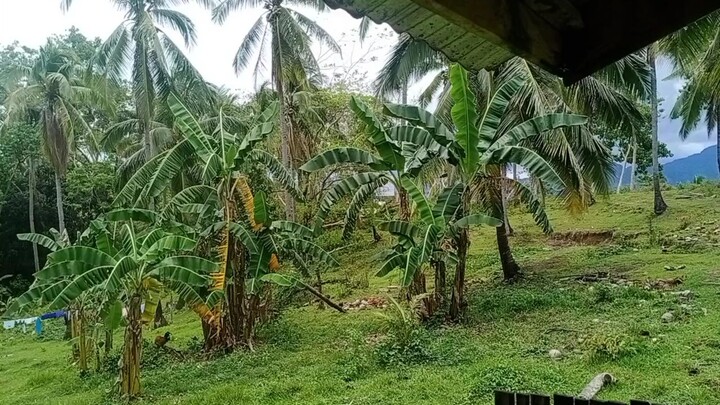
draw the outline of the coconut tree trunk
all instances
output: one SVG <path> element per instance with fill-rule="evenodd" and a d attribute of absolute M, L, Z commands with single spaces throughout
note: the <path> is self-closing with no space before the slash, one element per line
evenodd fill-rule
<path fill-rule="evenodd" d="M 163 327 L 168 325 L 168 322 L 165 317 L 161 300 L 159 300 L 156 309 L 154 316 L 153 326 L 154 328 L 158 328 Z"/>
<path fill-rule="evenodd" d="M 141 297 L 137 296 L 133 296 L 130 300 L 128 309 L 127 322 L 124 339 L 123 353 L 121 362 L 120 379 L 120 392 L 122 396 L 128 399 L 133 399 L 138 397 L 141 393 L 140 370 L 140 364 L 142 352 L 142 335 L 141 312 Z"/>
<path fill-rule="evenodd" d="M 716 158 L 719 172 L 720 170 L 720 123 L 716 125 Z"/>
<path fill-rule="evenodd" d="M 631 190 L 635 190 L 636 186 L 637 164 L 637 140 L 636 136 L 633 136 L 632 147 L 633 151 L 632 158 L 632 164 L 631 169 L 632 169 L 630 182 L 630 186 Z"/>
<path fill-rule="evenodd" d="M 616 194 L 620 193 L 623 181 L 624 175 L 626 169 L 630 151 L 630 149 L 627 149 L 624 158 L 621 171 L 619 178 L 617 187 Z"/>
<path fill-rule="evenodd" d="M 65 232 L 65 223 L 63 203 L 62 180 L 59 173 L 56 170 L 55 175 L 56 197 L 56 204 L 57 208 L 58 218 L 59 231 L 61 235 Z"/>
<path fill-rule="evenodd" d="M 503 228 L 501 227 L 496 227 L 496 237 L 498 246 L 498 250 L 500 255 L 503 274 L 504 279 L 509 281 L 514 279 L 520 275 L 520 269 L 513 256 L 510 247 L 508 237 Z"/>
<path fill-rule="evenodd" d="M 468 251 L 470 243 L 469 238 L 469 232 L 467 228 L 463 228 L 459 232 L 455 239 L 458 261 L 456 265 L 455 274 L 451 298 L 449 316 L 451 320 L 458 321 L 466 305 L 464 294 L 466 266 L 467 262 Z M 462 198 L 461 217 L 469 214 L 470 210 L 470 193 L 467 188 L 463 191 Z"/>
<path fill-rule="evenodd" d="M 651 110 L 651 124 L 652 146 L 652 153 L 653 167 L 652 171 L 653 177 L 654 205 L 654 211 L 655 215 L 660 215 L 666 211 L 667 205 L 663 199 L 660 187 L 660 179 L 658 149 L 659 151 L 658 128 L 658 106 L 657 81 L 656 59 L 654 51 L 652 47 L 648 49 L 647 56 L 651 72 L 651 90 L 650 94 Z"/>
<path fill-rule="evenodd" d="M 292 155 L 291 146 L 292 136 L 291 132 L 292 130 L 287 112 L 287 101 L 285 95 L 284 83 L 282 69 L 282 52 L 275 48 L 272 63 L 272 75 L 279 102 L 279 110 L 281 137 L 281 157 L 283 165 L 288 169 L 292 167 Z M 296 221 L 296 205 L 295 200 L 289 192 L 285 191 L 283 195 L 283 201 L 285 205 L 286 213 L 286 219 L 292 221 Z M 278 30 L 276 26 L 277 20 L 270 23 L 273 27 L 273 47 L 279 47 L 280 41 Z"/>
<path fill-rule="evenodd" d="M 34 160 L 31 156 L 28 160 L 28 202 L 29 200 L 28 206 L 29 218 L 30 232 L 35 234 L 35 218 L 34 213 L 36 180 L 35 177 L 36 176 L 34 162 Z M 37 244 L 33 242 L 32 245 L 35 271 L 37 272 L 40 270 L 39 263 L 39 258 Z"/>

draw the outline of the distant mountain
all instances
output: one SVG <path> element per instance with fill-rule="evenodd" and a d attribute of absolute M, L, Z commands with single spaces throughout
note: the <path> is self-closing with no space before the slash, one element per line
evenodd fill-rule
<path fill-rule="evenodd" d="M 671 184 L 685 183 L 693 181 L 696 176 L 701 176 L 707 179 L 720 179 L 716 157 L 716 146 L 711 146 L 699 153 L 675 160 L 667 163 L 663 165 L 663 171 L 665 176 Z M 616 164 L 615 174 L 613 180 L 613 187 L 617 186 L 618 181 L 622 168 L 622 164 Z M 623 177 L 623 185 L 628 187 L 630 180 L 630 176 L 631 168 L 628 166 Z"/>
<path fill-rule="evenodd" d="M 711 146 L 699 153 L 684 158 L 678 159 L 663 165 L 663 170 L 665 175 L 669 182 L 673 184 L 691 182 L 697 176 L 702 176 L 708 179 L 716 179 L 720 178 L 718 171 L 716 146 Z"/>

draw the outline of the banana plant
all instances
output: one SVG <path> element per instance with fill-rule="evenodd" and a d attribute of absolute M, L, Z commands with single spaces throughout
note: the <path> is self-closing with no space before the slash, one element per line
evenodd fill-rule
<path fill-rule="evenodd" d="M 140 376 L 140 365 L 143 323 L 152 321 L 160 293 L 165 287 L 183 285 L 198 287 L 209 285 L 209 275 L 217 271 L 218 264 L 192 254 L 196 247 L 196 241 L 180 234 L 170 233 L 154 226 L 137 221 L 137 217 L 152 218 L 150 212 L 120 209 L 107 214 L 113 223 L 111 232 L 99 226 L 95 231 L 94 246 L 79 244 L 61 248 L 51 253 L 45 266 L 35 275 L 38 285 L 18 298 L 18 306 L 39 299 L 51 310 L 66 308 L 87 294 L 99 294 L 110 308 L 126 308 L 127 312 L 120 378 L 120 391 L 123 396 L 136 397 L 141 393 Z"/>
<path fill-rule="evenodd" d="M 451 242 L 457 238 L 460 232 L 474 225 L 485 225 L 497 227 L 503 224 L 501 220 L 482 214 L 468 215 L 461 217 L 461 196 L 464 185 L 458 184 L 444 188 L 433 205 L 410 178 L 404 176 L 401 180 L 403 185 L 408 192 L 419 213 L 417 221 L 412 223 L 405 221 L 387 221 L 379 224 L 378 228 L 388 232 L 397 237 L 398 243 L 380 256 L 385 262 L 375 276 L 384 277 L 396 269 L 400 269 L 400 279 L 403 286 L 407 287 L 419 276 L 424 280 L 423 270 L 428 266 L 434 270 L 434 292 L 432 301 L 426 298 L 422 309 L 424 318 L 431 316 L 435 309 L 444 304 L 446 292 L 446 267 L 448 263 L 457 263 L 457 258 Z"/>
<path fill-rule="evenodd" d="M 454 104 L 451 111 L 452 129 L 442 124 L 440 119 L 417 107 L 393 105 L 387 106 L 385 112 L 392 117 L 406 120 L 412 125 L 425 129 L 435 140 L 446 140 L 446 148 L 453 158 L 454 176 L 462 187 L 459 217 L 470 215 L 470 201 L 478 201 L 483 212 L 497 218 L 503 218 L 502 190 L 511 188 L 530 209 L 537 224 L 547 232 L 552 230 L 540 197 L 523 183 L 506 178 L 503 174 L 503 168 L 513 163 L 521 167 L 548 190 L 564 194 L 567 200 L 577 199 L 581 192 L 583 175 L 572 162 L 556 162 L 545 157 L 552 154 L 534 147 L 532 141 L 561 129 L 586 125 L 587 117 L 564 113 L 549 114 L 520 121 L 517 114 L 507 107 L 522 87 L 526 78 L 517 76 L 501 81 L 488 80 L 489 84 L 479 98 L 474 94 L 468 74 L 460 65 L 454 64 L 450 69 L 451 96 Z M 450 314 L 456 320 L 464 303 L 464 285 L 469 235 L 468 228 L 461 228 L 455 238 L 454 243 L 457 247 L 458 262 L 456 267 Z M 496 232 L 501 260 L 506 277 L 515 277 L 518 270 L 511 254 L 505 232 L 498 227 Z M 561 167 L 571 174 L 573 181 L 565 181 L 554 168 Z"/>
<path fill-rule="evenodd" d="M 297 175 L 283 166 L 273 155 L 261 149 L 260 144 L 274 131 L 278 105 L 273 103 L 256 117 L 257 124 L 245 134 L 232 134 L 227 132 L 222 109 L 218 111 L 217 127 L 211 133 L 205 129 L 176 96 L 170 96 L 168 105 L 174 116 L 175 127 L 183 138 L 175 147 L 150 161 L 133 176 L 118 196 L 116 203 L 121 206 L 129 204 L 140 209 L 165 196 L 166 202 L 157 219 L 162 224 L 195 233 L 203 242 L 203 254 L 220 263 L 217 271 L 212 274 L 208 291 L 196 291 L 197 296 L 187 291 L 188 301 L 203 319 L 207 350 L 229 350 L 238 345 L 251 347 L 256 324 L 266 318 L 268 305 L 267 282 L 273 281 L 263 276 L 278 270 L 281 250 L 287 248 L 301 252 L 314 249 L 307 240 L 299 238 L 280 238 L 272 232 L 268 197 L 263 191 L 253 191 L 247 169 L 256 165 L 264 167 L 274 181 L 296 198 L 302 198 L 297 183 Z M 170 181 L 189 172 L 199 173 L 199 183 L 191 185 L 171 197 L 166 194 Z"/>
<path fill-rule="evenodd" d="M 323 198 L 316 216 L 314 227 L 316 234 L 320 232 L 323 222 L 332 207 L 341 199 L 348 196 L 352 198 L 345 215 L 343 238 L 349 237 L 354 228 L 363 205 L 375 195 L 376 190 L 388 183 L 392 183 L 398 191 L 400 200 L 400 219 L 407 221 L 410 217 L 409 199 L 401 181 L 402 176 L 418 176 L 424 164 L 433 159 L 446 159 L 451 158 L 446 148 L 434 139 L 428 131 L 421 127 L 405 124 L 385 127 L 380 119 L 367 104 L 357 97 L 352 96 L 350 103 L 351 109 L 364 124 L 368 142 L 374 151 L 351 147 L 339 147 L 322 152 L 302 166 L 301 170 L 312 173 L 338 166 L 349 166 L 357 172 L 336 182 Z"/>

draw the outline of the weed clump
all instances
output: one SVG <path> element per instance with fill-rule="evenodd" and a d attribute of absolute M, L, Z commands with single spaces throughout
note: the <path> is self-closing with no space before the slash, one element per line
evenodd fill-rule
<path fill-rule="evenodd" d="M 612 361 L 616 361 L 623 357 L 634 355 L 639 351 L 638 342 L 626 335 L 613 333 L 597 334 L 590 336 L 583 341 L 585 348 L 586 354 L 589 360 L 593 362 Z"/>

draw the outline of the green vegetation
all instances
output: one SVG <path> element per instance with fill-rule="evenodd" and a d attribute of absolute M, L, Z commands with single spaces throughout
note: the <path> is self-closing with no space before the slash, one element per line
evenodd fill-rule
<path fill-rule="evenodd" d="M 260 342 L 253 352 L 240 351 L 228 356 L 207 359 L 198 353 L 202 338 L 197 316 L 185 310 L 173 315 L 173 324 L 148 333 L 150 337 L 172 331 L 172 347 L 183 351 L 185 359 L 146 344 L 143 358 L 144 403 L 173 404 L 216 404 L 238 401 L 255 404 L 328 403 L 436 403 L 440 397 L 455 403 L 487 403 L 494 388 L 509 388 L 528 391 L 577 393 L 597 372 L 612 372 L 620 383 L 600 393 L 603 399 L 649 398 L 664 404 L 706 404 L 718 401 L 720 341 L 717 337 L 720 302 L 716 289 L 717 227 L 717 203 L 718 185 L 710 184 L 665 193 L 673 208 L 650 225 L 652 195 L 650 191 L 620 194 L 599 202 L 580 218 L 569 217 L 558 208 L 548 210 L 559 236 L 574 231 L 615 230 L 613 241 L 588 246 L 558 237 L 546 237 L 534 225 L 531 215 L 513 211 L 517 260 L 529 273 L 521 282 L 503 284 L 491 229 L 474 230 L 469 255 L 468 277 L 470 309 L 461 325 L 424 327 L 401 321 L 400 311 L 390 302 L 386 309 L 358 310 L 342 314 L 307 303 L 311 296 L 298 296 L 280 317 L 260 329 Z M 108 391 L 115 379 L 112 362 L 107 371 L 83 377 L 69 364 L 67 343 L 52 335 L 41 339 L 8 331 L 0 336 L 0 371 L 5 403 L 62 403 L 115 403 L 116 396 Z M 373 250 L 340 256 L 341 267 L 327 274 L 327 280 L 339 280 L 326 286 L 328 294 L 348 302 L 372 296 L 394 297 L 398 277 L 372 278 L 378 266 L 370 260 Z M 685 283 L 669 290 L 647 288 L 654 280 L 683 277 Z M 610 279 L 595 283 L 575 281 L 576 276 L 608 271 Z M 709 245 L 699 253 L 683 243 L 687 234 Z M 671 238 L 677 234 L 683 237 L 666 244 L 667 254 L 652 239 Z M 686 302 L 671 294 L 689 289 L 695 297 Z M 673 323 L 663 323 L 660 316 L 672 309 L 678 317 Z M 352 281 L 369 274 L 370 285 L 361 289 Z M 548 357 L 548 350 L 559 349 L 565 356 L 557 362 Z M 703 195 L 693 200 L 675 199 L 688 193 Z M 670 272 L 664 266 L 682 266 L 686 268 Z M 633 285 L 624 285 L 619 280 L 633 281 Z"/>
<path fill-rule="evenodd" d="M 187 48 L 197 41 L 194 22 L 175 9 L 179 0 L 113 0 L 126 18 L 105 41 L 88 39 L 73 29 L 35 50 L 15 43 L 0 50 L 0 168 L 11 175 L 0 178 L 0 298 L 3 319 L 23 318 L 53 310 L 66 310 L 66 326 L 51 321 L 42 336 L 25 335 L 16 328 L 0 333 L 0 379 L 3 403 L 328 403 L 483 403 L 495 389 L 575 393 L 598 371 L 612 371 L 621 381 L 600 394 L 608 398 L 646 398 L 670 404 L 709 403 L 718 401 L 717 294 L 713 294 L 714 258 L 720 248 L 720 225 L 715 221 L 718 185 L 704 181 L 663 191 L 672 202 L 669 213 L 661 193 L 655 58 L 661 53 L 675 62 L 677 74 L 691 79 L 691 90 L 714 83 L 715 75 L 690 76 L 711 63 L 689 40 L 709 42 L 715 14 L 568 87 L 518 56 L 489 71 L 466 71 L 423 43 L 403 35 L 376 81 L 375 96 L 351 93 L 341 85 L 328 88 L 313 41 L 338 54 L 341 47 L 315 22 L 289 6 L 312 6 L 320 13 L 327 7 L 321 0 L 195 0 L 220 24 L 239 8 L 265 6 L 241 43 L 233 67 L 240 73 L 256 52 L 255 75 L 268 63 L 271 82 L 244 99 L 204 80 L 167 33 L 178 33 Z M 650 155 L 632 156 L 634 166 L 653 164 L 653 204 L 645 190 L 607 199 L 617 148 L 627 162 L 639 145 L 652 145 Z M 698 93 L 696 104 L 685 89 L 682 111 L 692 107 L 688 125 L 717 107 L 713 91 Z M 438 96 L 432 113 L 407 101 L 409 83 L 432 72 L 436 77 L 417 103 L 426 107 Z M 379 188 L 392 184 L 396 198 L 379 197 Z M 387 101 L 388 94 L 400 94 L 400 105 Z M 708 127 L 717 126 L 717 114 L 708 114 Z M 364 19 L 360 31 L 363 38 L 370 26 Z"/>

